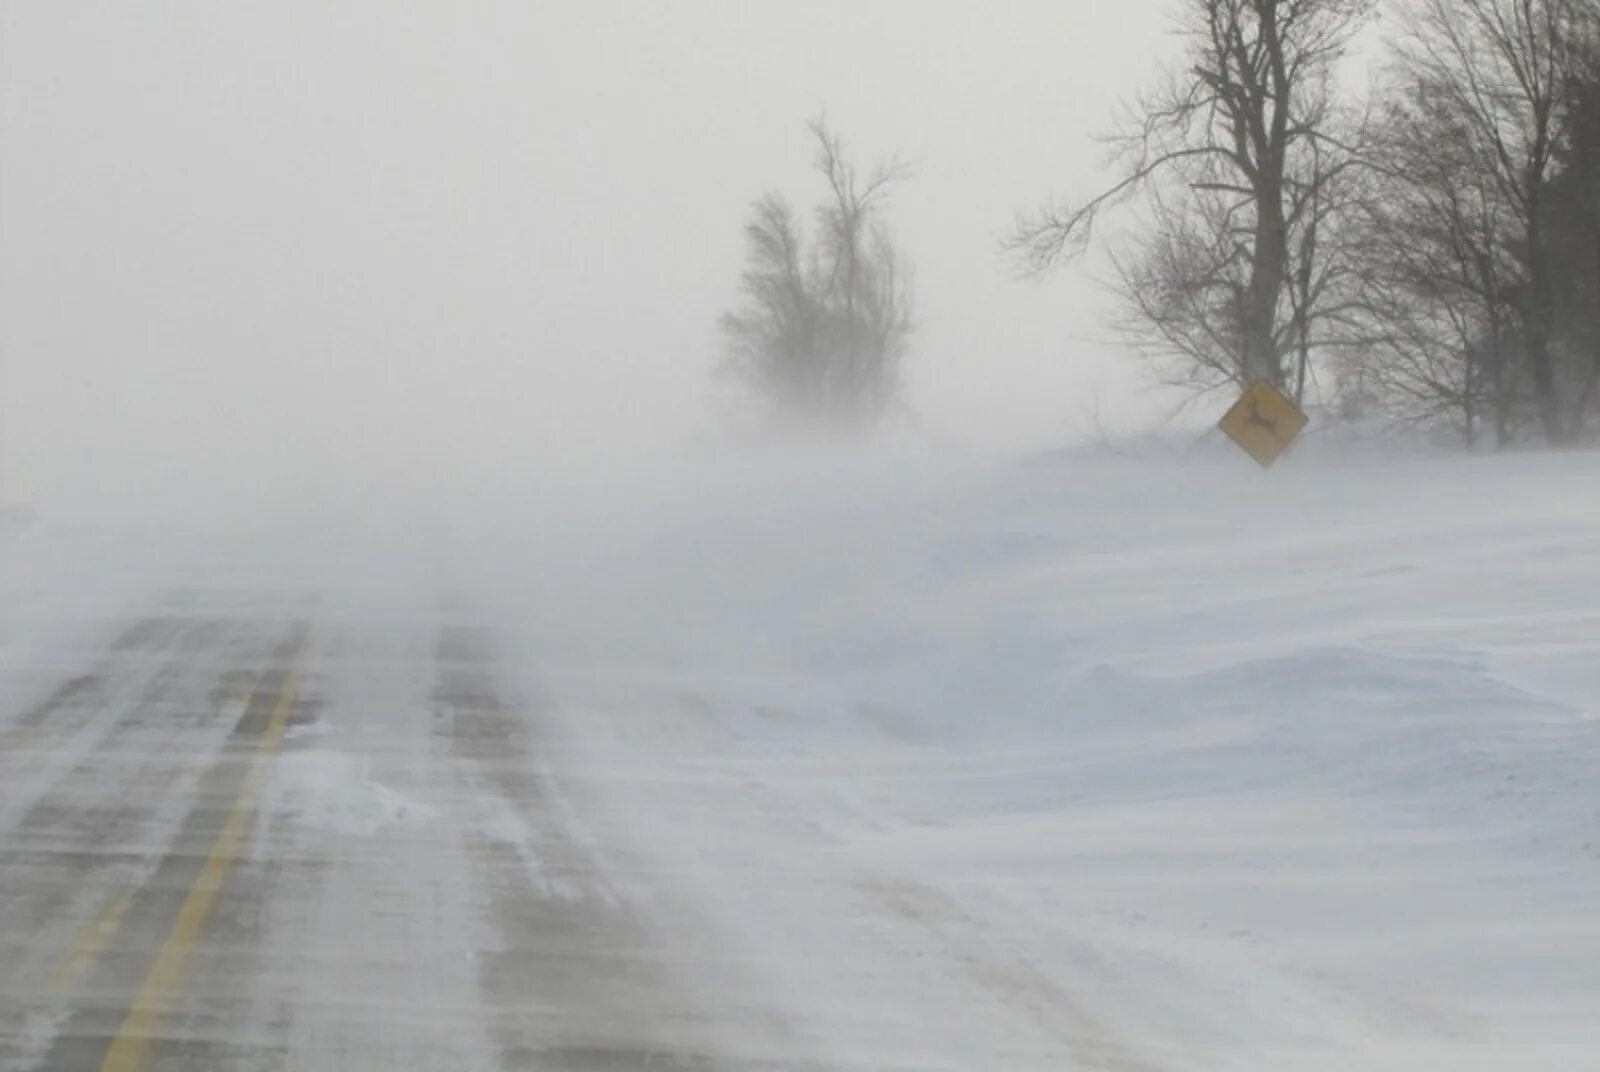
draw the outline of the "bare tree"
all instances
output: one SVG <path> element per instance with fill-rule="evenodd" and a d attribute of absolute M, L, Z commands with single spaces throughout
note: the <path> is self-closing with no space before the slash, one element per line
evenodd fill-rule
<path fill-rule="evenodd" d="M 893 185 L 907 177 L 905 165 L 892 160 L 863 173 L 849 159 L 839 138 L 820 120 L 809 126 L 818 148 L 814 166 L 825 180 L 829 195 L 816 211 L 816 239 L 808 243 L 791 207 L 780 196 L 770 193 L 755 203 L 745 229 L 747 256 L 741 287 L 744 303 L 721 319 L 727 369 L 743 378 L 787 419 L 815 427 L 863 429 L 877 422 L 898 394 L 900 364 L 912 329 L 910 273 L 882 217 Z"/>
<path fill-rule="evenodd" d="M 1142 326 L 1156 349 L 1188 370 L 1198 386 L 1265 379 L 1292 390 L 1303 385 L 1318 304 L 1335 279 L 1317 268 L 1330 228 L 1333 182 L 1352 165 L 1338 135 L 1332 88 L 1334 72 L 1373 0 L 1183 0 L 1189 62 L 1181 71 L 1169 71 L 1160 90 L 1138 101 L 1130 130 L 1113 140 L 1124 171 L 1104 191 L 1082 203 L 1053 205 L 1021 220 L 1009 246 L 1027 269 L 1040 273 L 1083 249 L 1102 211 L 1138 193 L 1153 194 L 1154 228 L 1119 267 L 1131 325 Z M 1302 354 L 1295 384 L 1288 381 L 1285 353 Z"/>
<path fill-rule="evenodd" d="M 1460 118 L 1450 92 L 1410 71 L 1370 130 L 1365 188 L 1356 222 L 1361 298 L 1355 344 L 1344 352 L 1346 367 L 1402 417 L 1425 420 L 1458 415 L 1469 445 L 1474 444 L 1487 407 L 1492 417 L 1496 444 L 1503 447 L 1514 433 L 1514 406 L 1521 381 L 1521 315 L 1515 301 L 1520 268 L 1514 249 L 1514 222 L 1504 187 L 1481 165 L 1475 131 Z"/>
<path fill-rule="evenodd" d="M 1115 324 L 1120 334 L 1150 361 L 1160 384 L 1200 396 L 1220 385 L 1243 382 L 1240 310 L 1247 290 L 1249 267 L 1226 202 L 1211 197 L 1181 198 L 1176 205 L 1154 188 L 1149 197 L 1150 224 L 1132 241 L 1130 250 L 1113 252 L 1112 259 L 1121 312 Z"/>
<path fill-rule="evenodd" d="M 821 304 L 831 313 L 825 319 L 836 409 L 854 424 L 876 421 L 898 390 L 898 366 L 910 328 L 910 285 L 893 239 L 880 216 L 892 186 L 907 177 L 907 166 L 897 160 L 884 161 L 863 175 L 848 158 L 839 139 L 820 119 L 809 125 L 818 145 L 815 167 L 825 177 L 831 197 L 816 212 L 822 238 L 818 252 L 825 270 Z"/>
<path fill-rule="evenodd" d="M 741 287 L 745 300 L 742 308 L 724 315 L 721 322 L 728 368 L 746 377 L 784 408 L 803 411 L 818 409 L 823 405 L 826 367 L 813 356 L 818 351 L 823 320 L 817 297 L 812 291 L 800 232 L 791 207 L 777 195 L 769 194 L 756 201 L 744 230 L 747 252 Z"/>
<path fill-rule="evenodd" d="M 1600 3 L 1591 2 L 1573 28 L 1574 61 L 1567 75 L 1563 105 L 1563 138 L 1558 150 L 1559 167 L 1552 206 L 1552 249 L 1558 331 L 1566 340 L 1571 367 L 1569 390 L 1572 396 L 1569 433 L 1573 439 L 1583 436 L 1585 419 L 1600 399 Z"/>
<path fill-rule="evenodd" d="M 1562 412 L 1554 337 L 1554 288 L 1550 250 L 1551 207 L 1566 130 L 1565 94 L 1587 59 L 1587 36 L 1595 11 L 1594 0 L 1415 0 L 1411 28 L 1396 50 L 1402 67 L 1431 97 L 1444 125 L 1460 136 L 1467 151 L 1466 166 L 1493 184 L 1506 219 L 1505 247 L 1516 257 L 1515 276 L 1508 280 L 1521 323 L 1521 344 L 1538 416 L 1547 442 L 1567 443 L 1575 429 Z"/>
<path fill-rule="evenodd" d="M 1279 336 L 1280 346 L 1289 358 L 1285 371 L 1293 376 L 1292 395 L 1298 401 L 1304 398 L 1308 379 L 1314 375 L 1313 356 L 1363 345 L 1363 270 L 1359 213 L 1371 187 L 1366 157 L 1370 117 L 1364 114 L 1343 117 L 1337 122 L 1344 134 L 1343 140 L 1309 138 L 1293 158 L 1288 180 L 1290 252 L 1289 271 L 1285 286 L 1286 331 Z M 1331 100 L 1331 89 L 1322 91 Z"/>

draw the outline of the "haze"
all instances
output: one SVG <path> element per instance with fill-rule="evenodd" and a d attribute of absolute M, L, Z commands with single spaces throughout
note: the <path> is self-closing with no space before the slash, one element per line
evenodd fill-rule
<path fill-rule="evenodd" d="M 1395 101 L 1477 81 L 1491 48 L 1408 69 L 1385 47 L 1344 58 L 1326 42 L 1391 26 L 1363 0 L 639 0 L 0 0 L 0 1070 L 7 1072 L 518 1072 L 1192 1072 L 1594 1072 L 1600 1047 L 1600 462 L 1589 444 L 1600 394 L 1600 222 L 1586 161 L 1600 160 L 1600 51 L 1564 50 L 1569 143 L 1540 200 L 1505 198 L 1505 155 L 1461 152 L 1483 92 L 1456 92 L 1454 110 L 1372 109 L 1374 169 L 1354 167 L 1363 88 L 1323 92 L 1376 58 Z M 1018 213 L 1105 185 L 1104 133 L 1173 47 L 1168 10 L 1226 25 L 1186 71 L 1221 88 L 1179 87 L 1162 197 L 1100 222 L 1097 240 L 1153 239 L 1133 290 L 1188 336 L 1177 371 L 1212 387 L 1177 423 L 1144 364 L 1112 344 L 1106 248 L 1027 281 L 1001 255 Z M 881 207 L 814 171 L 819 115 L 862 166 L 897 154 L 911 169 L 885 209 L 899 248 L 869 229 Z M 1564 301 L 1516 305 L 1517 207 L 1562 206 L 1550 249 Z M 1454 250 L 1477 248 L 1486 335 L 1463 315 Z M 902 353 L 901 263 L 917 278 L 902 407 L 887 389 Z M 1600 43 L 1600 0 L 1472 0 L 1587 7 Z M 727 341 L 751 396 L 716 373 Z M 1441 33 L 1468 0 L 1430 0 Z"/>
<path fill-rule="evenodd" d="M 7 4 L 3 24 L 0 223 L 4 414 L 0 468 L 10 497 L 31 502 L 174 501 L 209 496 L 454 480 L 530 467 L 585 472 L 718 443 L 715 318 L 735 299 L 745 208 L 770 187 L 809 201 L 816 191 L 804 121 L 823 112 L 863 160 L 898 152 L 916 167 L 891 212 L 917 271 L 919 330 L 906 375 L 918 433 L 933 441 L 1020 448 L 1069 440 L 1096 405 L 1115 414 L 1131 395 L 1132 372 L 1101 343 L 1092 273 L 1070 271 L 1037 285 L 1010 276 L 995 245 L 1018 209 L 1094 180 L 1102 152 L 1088 139 L 1144 77 L 1164 24 L 1159 4 L 888 2 L 870 4 L 395 2 Z"/>

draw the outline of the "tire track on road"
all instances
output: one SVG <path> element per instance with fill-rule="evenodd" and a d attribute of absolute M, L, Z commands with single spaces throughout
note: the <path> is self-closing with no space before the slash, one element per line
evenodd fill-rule
<path fill-rule="evenodd" d="M 1165 1072 L 1164 1068 L 1138 1053 L 1110 1024 L 1091 1012 L 1082 1000 L 1026 958 L 1000 947 L 981 922 L 961 909 L 949 895 L 934 887 L 903 877 L 873 873 L 858 875 L 853 884 L 896 919 L 920 926 L 944 948 L 938 963 L 949 965 L 954 975 L 965 978 L 1048 1037 L 1058 1040 L 1071 1055 L 1072 1067 L 1097 1072 Z"/>
<path fill-rule="evenodd" d="M 705 1017 L 688 1002 L 639 913 L 610 885 L 604 867 L 565 824 L 541 766 L 538 736 L 532 723 L 498 694 L 488 636 L 477 629 L 445 628 L 438 639 L 437 726 L 460 765 L 462 796 L 478 806 L 483 832 L 468 847 L 501 944 L 479 959 L 482 1000 L 504 1069 L 558 1068 L 572 1072 L 708 1072 L 723 1067 L 704 1044 Z"/>

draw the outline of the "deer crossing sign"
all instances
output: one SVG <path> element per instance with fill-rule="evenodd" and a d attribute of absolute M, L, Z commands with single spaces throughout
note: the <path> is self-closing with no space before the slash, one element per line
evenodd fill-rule
<path fill-rule="evenodd" d="M 1264 468 L 1268 468 L 1294 443 L 1310 419 L 1295 403 L 1265 379 L 1250 386 L 1219 422 L 1220 429 Z"/>

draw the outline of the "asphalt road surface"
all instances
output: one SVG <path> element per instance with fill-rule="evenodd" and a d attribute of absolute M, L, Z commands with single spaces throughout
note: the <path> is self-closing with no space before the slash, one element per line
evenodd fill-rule
<path fill-rule="evenodd" d="M 125 623 L 93 662 L 63 671 L 53 691 L 3 724 L 0 751 L 0 1068 L 61 1070 L 374 1069 L 684 1069 L 812 1066 L 780 1054 L 782 1025 L 765 1023 L 759 994 L 712 1010 L 681 979 L 718 955 L 637 867 L 598 855 L 598 841 L 544 746 L 541 710 L 511 702 L 499 684 L 492 636 L 466 621 L 320 619 L 315 598 L 253 601 L 187 593 Z M 727 1052 L 725 1021 L 744 1018 L 745 1052 Z"/>

